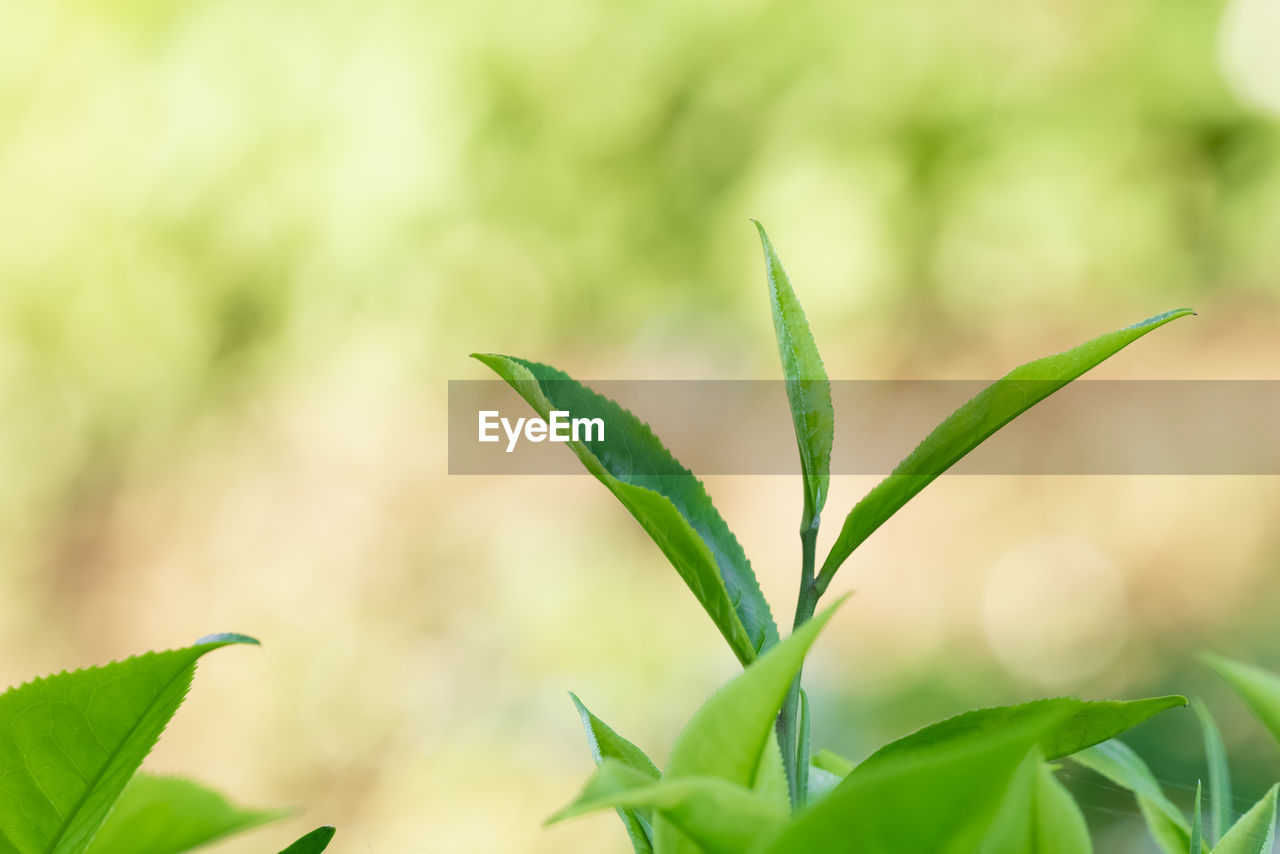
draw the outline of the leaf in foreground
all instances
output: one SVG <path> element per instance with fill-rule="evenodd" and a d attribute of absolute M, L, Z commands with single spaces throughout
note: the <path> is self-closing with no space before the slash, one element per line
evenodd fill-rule
<path fill-rule="evenodd" d="M 643 751 L 621 736 L 587 709 L 575 694 L 571 693 L 571 697 L 580 715 L 594 760 L 597 766 L 606 759 L 616 760 L 653 779 L 659 778 L 659 771 Z M 652 850 L 652 831 L 650 821 L 645 811 L 619 806 L 616 810 L 623 823 L 636 854 L 650 854 Z"/>
<path fill-rule="evenodd" d="M 1209 843 L 1214 845 L 1231 825 L 1233 804 L 1232 787 L 1226 752 L 1219 729 L 1207 707 L 1198 698 L 1192 701 L 1192 707 L 1201 725 L 1208 768 L 1210 811 L 1211 821 Z"/>
<path fill-rule="evenodd" d="M 88 854 L 177 854 L 287 816 L 288 810 L 249 810 L 234 806 L 221 794 L 189 780 L 138 773 L 132 778 L 88 848 Z"/>
<path fill-rule="evenodd" d="M 312 831 L 302 837 L 287 848 L 280 852 L 280 854 L 320 854 L 325 851 L 336 832 L 335 828 L 331 826 L 323 826 Z"/>
<path fill-rule="evenodd" d="M 1273 786 L 1258 803 L 1236 822 L 1213 849 L 1213 854 L 1270 854 L 1273 846 L 1276 816 L 1277 786 Z"/>
<path fill-rule="evenodd" d="M 931 482 L 1014 418 L 1149 332 L 1173 320 L 1194 313 L 1188 308 L 1163 313 L 1135 325 L 1101 336 L 1065 352 L 1021 365 L 977 394 L 934 429 L 915 450 L 851 510 L 817 580 L 819 593 L 826 589 L 838 568 L 862 542 Z"/>
<path fill-rule="evenodd" d="M 762 762 L 762 753 L 773 743 L 774 723 L 788 690 L 813 642 L 839 606 L 841 600 L 796 630 L 710 697 L 695 713 L 675 741 L 663 778 L 668 781 L 686 777 L 714 777 L 747 789 L 755 788 L 759 769 L 768 766 Z M 690 849 L 680 841 L 678 830 L 667 821 L 657 821 L 654 828 L 655 849 L 665 854 Z"/>
<path fill-rule="evenodd" d="M 1256 666 L 1214 654 L 1202 652 L 1200 659 L 1218 675 L 1249 708 L 1258 720 L 1262 722 L 1276 740 L 1280 742 L 1280 676 Z"/>
<path fill-rule="evenodd" d="M 645 808 L 653 811 L 664 824 L 673 828 L 698 851 L 707 854 L 742 854 L 759 838 L 775 835 L 788 818 L 788 804 L 715 777 L 689 777 L 655 780 L 618 761 L 606 759 L 575 801 L 547 821 L 554 822 L 606 808 Z M 659 841 L 655 850 L 668 851 L 670 843 Z"/>
<path fill-rule="evenodd" d="M 773 319 L 805 484 L 805 510 L 803 528 L 810 529 L 816 526 L 827 497 L 834 429 L 834 415 L 829 381 L 802 307 L 793 290 L 788 276 L 763 226 L 755 222 L 765 255 Z"/>
<path fill-rule="evenodd" d="M 872 765 L 900 755 L 925 753 L 953 740 L 988 736 L 1024 720 L 1053 714 L 1056 723 L 1043 731 L 1039 746 L 1046 760 L 1056 760 L 1112 738 L 1165 710 L 1186 705 L 1186 699 L 1178 694 L 1130 701 L 1086 701 L 1069 697 L 1045 699 L 1022 704 L 973 710 L 931 725 L 882 747 L 864 761 L 862 765 Z"/>
<path fill-rule="evenodd" d="M 1201 783 L 1198 779 L 1194 801 L 1190 841 L 1189 854 L 1195 854 L 1203 846 L 1202 793 Z"/>
<path fill-rule="evenodd" d="M 1105 777 L 1113 783 L 1134 793 L 1145 822 L 1152 837 L 1166 854 L 1181 854 L 1190 850 L 1190 825 L 1181 810 L 1166 797 L 1155 777 L 1142 759 L 1124 743 L 1114 739 L 1072 755 L 1072 760 Z M 1207 854 L 1209 847 L 1202 845 L 1202 853 Z"/>
<path fill-rule="evenodd" d="M 629 411 L 549 366 L 513 357 L 493 354 L 472 354 L 514 388 L 545 420 L 553 410 L 570 412 L 573 418 L 601 418 L 606 425 L 604 441 L 572 441 L 567 443 L 590 473 L 603 483 L 631 513 L 668 558 L 718 628 L 742 664 L 751 663 L 761 651 L 779 640 L 778 630 L 745 553 L 712 502 L 701 482 L 675 459 L 649 427 Z"/>
<path fill-rule="evenodd" d="M 1092 845 L 1086 822 L 1074 798 L 1056 777 L 1053 768 L 1044 762 L 1040 750 L 1033 750 L 1018 769 L 978 854 L 1092 854 Z"/>
<path fill-rule="evenodd" d="M 0 854 L 78 854 L 83 851 L 187 694 L 200 656 L 226 645 L 257 642 L 242 635 L 214 635 L 184 649 L 149 653 L 110 664 L 38 679 L 0 694 Z"/>
<path fill-rule="evenodd" d="M 980 738 L 955 740 L 930 751 L 898 755 L 877 763 L 860 766 L 824 798 L 798 815 L 776 840 L 762 845 L 758 850 L 767 854 L 897 854 L 909 851 L 936 854 L 969 854 L 977 848 L 996 814 L 1013 775 L 1053 720 L 1052 709 Z"/>

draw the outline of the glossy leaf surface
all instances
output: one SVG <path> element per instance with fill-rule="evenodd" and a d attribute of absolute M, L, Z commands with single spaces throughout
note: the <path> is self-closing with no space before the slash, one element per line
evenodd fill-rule
<path fill-rule="evenodd" d="M 1178 309 L 1101 336 L 1065 352 L 1023 364 L 977 394 L 948 417 L 850 512 L 819 576 L 819 588 L 824 590 L 840 565 L 868 537 L 921 490 L 1007 423 L 1028 409 L 1143 336 L 1173 320 L 1194 313 L 1189 309 Z"/>
<path fill-rule="evenodd" d="M 185 697 L 191 683 L 199 657 L 228 644 L 257 643 L 241 635 L 216 635 L 183 649 L 149 653 L 106 665 L 38 679 L 0 695 L 0 805 L 0 854 L 78 854 L 83 851 Z"/>
<path fill-rule="evenodd" d="M 802 527 L 815 527 L 827 497 L 834 430 L 834 415 L 829 381 L 802 307 L 793 290 L 788 276 L 763 226 L 756 222 L 766 261 L 766 276 L 769 287 L 773 319 L 805 484 L 805 521 Z"/>
<path fill-rule="evenodd" d="M 603 441 L 572 441 L 567 443 L 586 468 L 609 489 L 630 512 L 669 559 L 744 666 L 779 639 L 778 630 L 746 555 L 705 491 L 704 485 L 674 458 L 648 426 L 624 408 L 548 366 L 504 355 L 472 354 L 510 384 L 545 420 L 553 410 L 570 412 L 573 418 L 601 418 L 605 425 Z"/>

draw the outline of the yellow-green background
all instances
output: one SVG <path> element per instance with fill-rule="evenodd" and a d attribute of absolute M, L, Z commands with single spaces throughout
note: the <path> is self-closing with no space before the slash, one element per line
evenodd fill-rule
<path fill-rule="evenodd" d="M 332 2 L 0 0 L 0 677 L 6 683 L 230 629 L 254 634 L 266 645 L 213 655 L 150 765 L 208 780 L 249 804 L 306 804 L 306 817 L 217 849 L 260 853 L 317 822 L 341 826 L 334 852 L 623 852 L 623 835 L 609 815 L 546 831 L 539 821 L 569 798 L 590 769 L 567 689 L 661 759 L 684 717 L 736 666 L 674 574 L 605 491 L 590 479 L 446 476 L 445 381 L 486 376 L 468 351 L 504 351 L 549 361 L 585 378 L 771 378 L 778 372 L 752 215 L 771 228 L 834 378 L 978 378 L 1168 308 L 1189 304 L 1201 311 L 1128 350 L 1099 376 L 1280 379 L 1280 75 L 1269 49 L 1280 37 L 1266 0 L 1194 3 L 1183 0 L 792 0 L 788 2 Z M 984 478 L 940 480 L 856 554 L 834 586 L 859 591 L 819 646 L 811 670 L 818 740 L 853 754 L 967 705 L 1066 692 L 1111 696 L 1169 689 L 1206 693 L 1240 758 L 1242 800 L 1280 773 L 1280 754 L 1188 657 L 1203 644 L 1280 666 L 1274 626 L 1280 486 L 1274 478 Z M 801 484 L 784 478 L 714 478 L 707 484 L 746 548 L 782 622 L 794 593 Z M 1188 712 L 1135 738 L 1162 778 L 1184 787 L 1205 774 Z M 1131 802 L 1071 771 L 1105 851 L 1141 851 Z M 833 484 L 829 529 L 870 482 L 846 477 Z M 992 586 L 1032 562 L 1013 607 Z"/>

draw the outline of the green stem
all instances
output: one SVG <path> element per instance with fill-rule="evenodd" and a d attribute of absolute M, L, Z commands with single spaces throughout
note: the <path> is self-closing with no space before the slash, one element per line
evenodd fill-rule
<path fill-rule="evenodd" d="M 805 804 L 807 793 L 807 766 L 809 762 L 808 738 L 801 738 L 800 700 L 802 672 L 797 674 L 789 690 L 776 726 L 790 793 L 793 811 L 800 808 Z M 815 555 L 819 521 L 806 519 L 801 531 L 802 553 L 801 581 L 793 629 L 801 626 L 813 616 L 819 598 L 814 581 Z"/>

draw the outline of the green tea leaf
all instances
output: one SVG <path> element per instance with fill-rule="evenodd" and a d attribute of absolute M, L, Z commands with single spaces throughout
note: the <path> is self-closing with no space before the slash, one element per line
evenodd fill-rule
<path fill-rule="evenodd" d="M 1189 854 L 1196 854 L 1202 847 L 1203 843 L 1202 820 L 1202 790 L 1201 783 L 1198 779 L 1194 801 L 1192 825 L 1191 829 Z"/>
<path fill-rule="evenodd" d="M 776 732 L 774 732 L 762 753 L 760 764 L 755 775 L 755 780 L 752 790 L 761 796 L 777 802 L 786 810 L 790 810 L 790 793 L 781 751 Z"/>
<path fill-rule="evenodd" d="M 840 533 L 818 576 L 818 592 L 825 591 L 837 569 L 862 542 L 931 482 L 1015 417 L 1149 332 L 1177 318 L 1194 313 L 1188 308 L 1164 313 L 1127 328 L 1101 336 L 1068 351 L 1021 365 L 965 403 L 931 432 L 911 454 L 855 506 L 846 519 Z"/>
<path fill-rule="evenodd" d="M 1257 719 L 1262 722 L 1276 740 L 1280 742 L 1280 677 L 1270 671 L 1242 662 L 1207 652 L 1200 655 L 1201 661 L 1217 674 L 1248 707 Z"/>
<path fill-rule="evenodd" d="M 1046 760 L 1059 759 L 1111 738 L 1165 710 L 1187 704 L 1184 697 L 1173 695 L 1132 701 L 1085 701 L 1074 698 L 1052 698 L 1016 705 L 973 710 L 929 726 L 879 749 L 861 764 L 871 765 L 905 753 L 914 754 L 924 753 L 955 739 L 979 737 L 997 732 L 1022 720 L 1052 714 L 1058 723 L 1044 731 L 1040 747 Z"/>
<path fill-rule="evenodd" d="M 763 753 L 768 745 L 774 744 L 774 722 L 792 682 L 814 640 L 839 606 L 839 602 L 796 629 L 790 637 L 771 649 L 710 697 L 697 711 L 676 739 L 663 778 L 665 782 L 687 777 L 714 777 L 747 789 L 754 788 Z M 669 822 L 658 820 L 654 828 L 655 851 L 667 854 L 689 849 L 681 844 L 678 830 Z"/>
<path fill-rule="evenodd" d="M 841 778 L 846 776 L 854 770 L 855 763 L 827 749 L 822 749 L 813 754 L 812 765 L 828 772 Z"/>
<path fill-rule="evenodd" d="M 323 826 L 312 831 L 302 837 L 279 854 L 320 854 L 325 851 L 336 832 L 335 828 L 331 826 Z"/>
<path fill-rule="evenodd" d="M 691 777 L 655 780 L 616 760 L 605 759 L 575 801 L 549 819 L 551 823 L 606 808 L 651 809 L 700 851 L 709 854 L 743 854 L 758 838 L 775 835 L 788 818 L 788 802 L 768 798 L 741 786 L 714 777 Z M 663 851 L 663 843 L 659 841 L 656 850 Z"/>
<path fill-rule="evenodd" d="M 1220 732 L 1209 710 L 1199 699 L 1193 699 L 1192 705 L 1201 725 L 1208 768 L 1210 800 L 1211 832 L 1210 844 L 1215 844 L 1232 824 L 1232 807 L 1233 801 L 1231 780 L 1225 747 Z"/>
<path fill-rule="evenodd" d="M 755 221 L 765 255 L 773 318 L 805 483 L 805 506 L 802 530 L 816 528 L 828 493 L 834 426 L 834 415 L 829 381 L 804 313 L 781 262 L 763 226 Z"/>
<path fill-rule="evenodd" d="M 1053 721 L 1053 709 L 1044 709 L 1040 715 L 1025 718 L 1002 730 L 940 744 L 930 751 L 906 752 L 874 764 L 858 766 L 839 786 L 797 816 L 775 840 L 764 840 L 757 850 L 766 854 L 901 854 L 905 852 L 930 852 L 934 854 L 971 854 L 983 839 L 1018 767 Z"/>
<path fill-rule="evenodd" d="M 1073 797 L 1057 779 L 1051 766 L 1045 763 L 1039 750 L 1034 750 L 1020 766 L 978 854 L 1092 854 L 1092 843 L 1084 818 Z"/>
<path fill-rule="evenodd" d="M 518 358 L 489 354 L 472 354 L 510 384 L 545 420 L 553 410 L 570 412 L 573 418 L 601 418 L 606 426 L 603 441 L 572 441 L 567 443 L 587 469 L 613 493 L 654 540 L 705 609 L 742 664 L 750 664 L 762 650 L 778 642 L 778 631 L 753 571 L 741 547 L 714 506 L 700 481 L 674 458 L 649 427 L 624 408 L 580 384 L 554 368 Z"/>
<path fill-rule="evenodd" d="M 89 854 L 179 854 L 228 836 L 286 817 L 290 812 L 279 810 L 246 810 L 232 805 L 220 794 L 190 780 L 139 773 L 131 779 L 87 849 Z"/>
<path fill-rule="evenodd" d="M 575 694 L 569 693 L 581 718 L 596 766 L 606 759 L 616 760 L 653 779 L 658 779 L 660 774 L 657 768 L 647 756 L 633 744 L 620 736 L 586 708 Z M 652 832 L 649 818 L 643 811 L 619 807 L 617 812 L 624 825 L 636 854 L 649 854 L 652 850 Z"/>
<path fill-rule="evenodd" d="M 1072 760 L 1100 774 L 1115 784 L 1136 794 L 1140 810 L 1153 837 L 1166 854 L 1182 854 L 1190 849 L 1190 826 L 1179 808 L 1168 799 L 1143 760 L 1124 743 L 1113 739 L 1072 755 Z M 1202 846 L 1202 852 L 1208 852 L 1208 846 Z"/>
<path fill-rule="evenodd" d="M 197 660 L 206 653 L 230 644 L 258 642 L 240 635 L 214 635 L 184 649 L 149 653 L 107 665 L 38 679 L 0 695 L 0 815 L 0 854 L 77 854 L 83 852 L 185 696 L 194 675 Z"/>
<path fill-rule="evenodd" d="M 1213 849 L 1213 854 L 1270 854 L 1273 846 L 1275 828 L 1277 792 L 1278 786 L 1273 786 L 1258 803 L 1242 816 Z"/>

